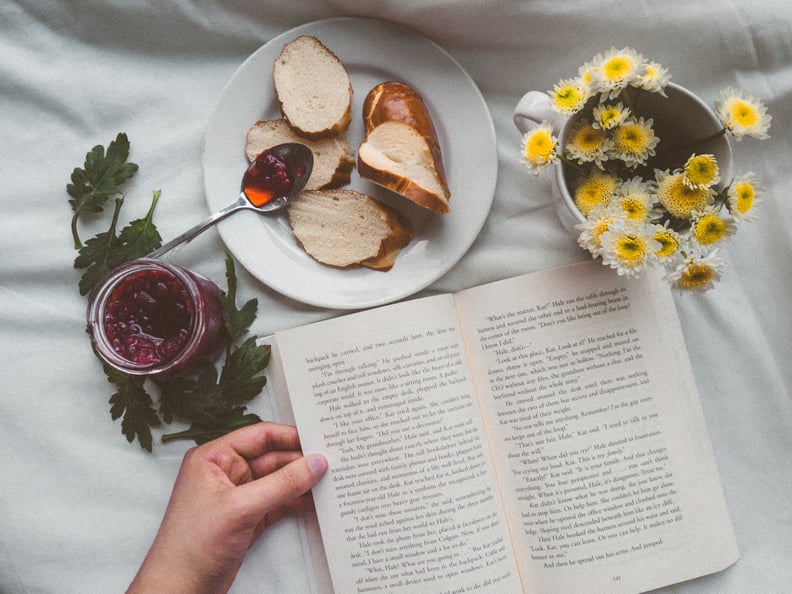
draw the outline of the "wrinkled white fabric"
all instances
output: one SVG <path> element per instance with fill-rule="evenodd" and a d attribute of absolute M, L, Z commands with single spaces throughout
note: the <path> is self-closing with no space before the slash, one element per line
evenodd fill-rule
<path fill-rule="evenodd" d="M 758 220 L 742 228 L 723 251 L 729 266 L 715 292 L 677 297 L 677 304 L 743 559 L 726 571 L 667 589 L 671 592 L 783 592 L 792 585 L 792 506 L 788 505 L 792 484 L 792 368 L 789 364 L 792 225 L 789 197 L 792 148 L 787 131 L 792 120 L 792 14 L 785 0 L 670 2 L 592 2 L 449 0 L 222 1 L 7 0 L 0 5 L 0 199 L 3 207 L 0 255 L 0 591 L 12 593 L 118 593 L 128 585 L 154 536 L 186 444 L 158 445 L 151 455 L 126 442 L 108 412 L 111 389 L 91 351 L 85 332 L 85 299 L 78 294 L 65 185 L 89 148 L 127 132 L 140 171 L 126 188 L 125 219 L 143 217 L 154 189 L 163 191 L 155 219 L 163 238 L 173 237 L 208 213 L 202 185 L 201 154 L 203 131 L 226 82 L 247 56 L 276 35 L 305 22 L 340 15 L 376 16 L 410 27 L 432 38 L 458 60 L 480 87 L 493 117 L 498 139 L 499 176 L 491 214 L 469 253 L 423 294 L 454 291 L 493 280 L 586 259 L 554 214 L 549 176 L 533 177 L 518 159 L 519 135 L 511 120 L 513 108 L 526 90 L 546 90 L 600 52 L 627 45 L 668 66 L 675 81 L 713 103 L 722 87 L 737 86 L 764 100 L 773 118 L 770 140 L 735 143 L 735 171 L 754 171 L 767 187 Z M 306 592 L 308 581 L 295 522 L 286 520 L 269 531 L 252 549 L 234 585 L 233 592 Z M 262 335 L 340 313 L 306 306 L 279 296 L 240 268 L 240 298 L 258 297 L 260 313 L 252 331 Z M 224 283 L 223 243 L 211 229 L 179 254 L 178 262 Z M 251 405 L 262 417 L 273 417 L 266 393 Z M 84 239 L 101 229 L 82 226 Z"/>

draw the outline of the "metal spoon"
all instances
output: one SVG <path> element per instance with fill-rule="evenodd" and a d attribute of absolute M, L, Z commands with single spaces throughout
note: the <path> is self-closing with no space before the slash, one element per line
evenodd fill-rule
<path fill-rule="evenodd" d="M 193 227 L 149 254 L 148 258 L 159 258 L 178 245 L 188 242 L 218 221 L 236 211 L 246 209 L 264 213 L 276 212 L 286 207 L 290 201 L 302 191 L 310 176 L 313 165 L 313 152 L 306 146 L 299 143 L 283 143 L 265 150 L 250 164 L 243 177 L 241 185 L 241 192 L 238 200 L 212 215 L 203 222 Z M 257 187 L 261 176 L 269 167 L 270 155 L 285 163 L 291 184 L 285 194 L 273 193 L 262 198 L 261 187 Z"/>

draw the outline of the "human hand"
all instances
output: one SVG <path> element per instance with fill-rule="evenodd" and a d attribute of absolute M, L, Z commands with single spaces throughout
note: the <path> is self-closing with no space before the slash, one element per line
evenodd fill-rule
<path fill-rule="evenodd" d="M 310 490 L 327 471 L 327 461 L 321 454 L 302 456 L 296 427 L 262 422 L 238 430 L 188 451 L 182 463 L 162 522 L 153 544 L 127 593 L 162 592 L 191 594 L 225 592 L 230 588 L 249 547 L 263 529 L 284 515 L 302 510 L 310 501 Z"/>

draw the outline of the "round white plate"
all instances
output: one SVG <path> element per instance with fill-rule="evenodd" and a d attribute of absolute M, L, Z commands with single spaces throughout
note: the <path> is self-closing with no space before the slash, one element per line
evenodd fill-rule
<path fill-rule="evenodd" d="M 442 152 L 451 194 L 450 213 L 438 216 L 358 176 L 356 170 L 348 187 L 368 194 L 400 210 L 412 223 L 415 237 L 399 254 L 392 270 L 384 272 L 361 268 L 339 269 L 319 264 L 299 247 L 291 232 L 286 214 L 266 215 L 244 210 L 218 223 L 220 237 L 237 260 L 260 281 L 284 295 L 307 304 L 335 309 L 359 309 L 393 302 L 421 290 L 443 275 L 465 254 L 481 230 L 492 204 L 497 175 L 497 150 L 493 122 L 477 85 L 453 58 L 432 41 L 415 32 L 382 21 L 363 18 L 337 18 L 308 23 L 276 37 L 249 57 L 229 81 L 211 118 L 204 138 L 203 163 L 205 189 L 210 211 L 216 212 L 237 198 L 247 162 L 244 152 L 245 134 L 256 121 L 281 117 L 271 77 L 272 65 L 284 44 L 301 34 L 314 35 L 346 64 L 353 88 L 352 121 L 346 134 L 355 152 L 363 138 L 362 103 L 369 90 L 384 80 L 402 80 L 412 85 L 423 98 L 433 118 Z"/>

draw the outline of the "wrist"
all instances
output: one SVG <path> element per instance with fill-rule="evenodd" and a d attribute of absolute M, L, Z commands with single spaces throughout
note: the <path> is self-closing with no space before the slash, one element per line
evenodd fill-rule
<path fill-rule="evenodd" d="M 156 540 L 146 556 L 137 573 L 127 590 L 125 594 L 148 594 L 158 592 L 166 592 L 170 594 L 214 594 L 227 592 L 231 580 L 225 580 L 220 576 L 214 576 L 206 575 L 206 566 L 198 559 L 191 558 L 190 554 L 183 550 L 175 551 L 169 550 Z"/>

